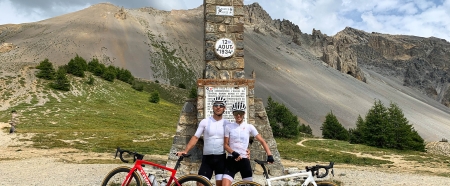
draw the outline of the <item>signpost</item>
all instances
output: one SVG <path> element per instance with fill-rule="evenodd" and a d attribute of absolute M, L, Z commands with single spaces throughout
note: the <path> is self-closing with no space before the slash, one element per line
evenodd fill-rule
<path fill-rule="evenodd" d="M 225 98 L 227 102 L 226 109 L 223 115 L 223 118 L 228 120 L 234 122 L 234 117 L 232 113 L 232 104 L 236 102 L 243 102 L 245 103 L 247 107 L 246 112 L 246 116 L 244 119 L 245 122 L 247 122 L 248 114 L 247 91 L 247 87 L 239 87 L 219 86 L 205 86 L 205 103 L 206 101 L 205 108 L 205 118 L 207 118 L 213 115 L 212 100 L 214 97 L 218 96 L 222 96 Z"/>
<path fill-rule="evenodd" d="M 234 10 L 233 6 L 216 6 L 216 15 L 225 16 L 234 16 Z"/>
<path fill-rule="evenodd" d="M 235 47 L 234 43 L 231 39 L 225 38 L 221 38 L 217 40 L 215 44 L 215 53 L 220 56 L 220 57 L 225 58 L 229 57 L 233 55 L 235 51 Z"/>

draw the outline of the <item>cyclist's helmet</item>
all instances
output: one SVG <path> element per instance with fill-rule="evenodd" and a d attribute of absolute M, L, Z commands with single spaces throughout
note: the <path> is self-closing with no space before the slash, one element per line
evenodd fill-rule
<path fill-rule="evenodd" d="M 235 102 L 232 106 L 232 110 L 233 112 L 238 111 L 244 111 L 244 112 L 246 111 L 246 107 L 245 103 L 241 102 Z"/>
<path fill-rule="evenodd" d="M 226 105 L 226 101 L 224 97 L 222 96 L 218 96 L 214 98 L 213 97 L 212 103 L 214 104 L 216 102 L 221 102 Z"/>

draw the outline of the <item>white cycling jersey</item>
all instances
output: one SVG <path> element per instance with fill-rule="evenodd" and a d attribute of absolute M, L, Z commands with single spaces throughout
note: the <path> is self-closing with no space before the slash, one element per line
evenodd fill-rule
<path fill-rule="evenodd" d="M 248 147 L 250 135 L 255 136 L 259 134 L 255 127 L 252 125 L 245 122 L 241 123 L 242 124 L 232 123 L 230 124 L 225 127 L 225 137 L 229 137 L 229 145 L 232 150 L 237 152 L 238 153 L 239 153 L 242 158 L 249 158 L 247 157 L 247 153 L 246 151 Z M 229 156 L 233 156 L 230 153 Z"/>
<path fill-rule="evenodd" d="M 217 122 L 212 116 L 210 118 L 206 118 L 201 121 L 199 125 L 195 134 L 195 136 L 199 138 L 203 134 L 204 147 L 203 148 L 203 155 L 218 155 L 223 154 L 225 153 L 224 146 L 224 136 L 225 126 L 232 123 L 225 119 L 218 120 Z"/>

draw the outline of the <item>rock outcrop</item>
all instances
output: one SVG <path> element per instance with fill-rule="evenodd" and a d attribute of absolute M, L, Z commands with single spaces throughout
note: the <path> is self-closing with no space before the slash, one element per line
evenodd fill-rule
<path fill-rule="evenodd" d="M 318 30 L 313 29 L 312 35 L 307 34 L 302 32 L 298 25 L 296 25 L 290 21 L 284 19 L 282 20 L 278 19 L 272 20 L 265 10 L 257 3 L 254 3 L 245 7 L 246 15 L 246 24 L 252 26 L 256 32 L 261 33 L 266 32 L 273 36 L 277 35 L 273 32 L 277 32 L 291 37 L 293 39 L 288 43 L 294 43 L 308 50 L 326 63 L 331 67 L 365 82 L 364 75 L 358 66 L 357 62 L 358 60 L 355 53 L 350 47 L 356 42 L 351 35 L 347 35 L 345 32 L 339 33 L 332 37 L 323 34 Z"/>
<path fill-rule="evenodd" d="M 123 7 L 120 9 L 119 10 L 119 11 L 114 14 L 115 18 L 122 20 L 125 20 L 127 17 L 127 15 Z"/>
<path fill-rule="evenodd" d="M 14 49 L 14 47 L 13 43 L 2 43 L 0 46 L 0 53 L 5 53 L 10 51 Z"/>
<path fill-rule="evenodd" d="M 328 36 L 322 33 L 318 30 L 313 29 L 311 34 L 302 33 L 299 27 L 288 20 L 281 20 L 277 19 L 273 20 L 259 4 L 255 3 L 245 6 L 246 16 L 246 24 L 256 32 L 268 36 L 277 37 L 281 35 L 291 36 L 291 40 L 287 44 L 294 43 L 313 54 L 331 67 L 341 72 L 352 76 L 361 81 L 367 81 L 360 67 L 366 68 L 398 81 L 402 81 L 404 85 L 420 91 L 435 100 L 440 102 L 450 108 L 450 72 L 449 68 L 450 64 L 450 43 L 443 39 L 401 35 L 393 35 L 377 33 L 368 33 L 364 31 L 348 27 L 333 36 Z"/>

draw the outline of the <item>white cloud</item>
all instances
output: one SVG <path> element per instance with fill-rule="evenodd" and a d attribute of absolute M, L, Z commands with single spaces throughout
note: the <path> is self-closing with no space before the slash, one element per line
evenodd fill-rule
<path fill-rule="evenodd" d="M 39 12 L 31 12 L 25 13 L 17 11 L 15 7 L 12 5 L 10 0 L 3 0 L 1 1 L 0 2 L 0 12 L 2 12 L 2 16 L 0 16 L 0 24 L 14 24 L 21 23 L 38 21 L 42 19 L 39 14 Z"/>
<path fill-rule="evenodd" d="M 450 0 L 439 1 L 409 0 L 379 0 L 375 1 L 357 0 L 288 0 L 284 1 L 278 0 L 258 0 L 259 4 L 274 18 L 283 18 L 288 19 L 299 26 L 302 31 L 310 34 L 313 28 L 317 29 L 328 35 L 333 35 L 342 30 L 347 26 L 370 32 L 377 32 L 391 34 L 415 35 L 417 36 L 428 37 L 432 36 L 447 39 L 445 40 L 450 41 Z"/>
<path fill-rule="evenodd" d="M 333 35 L 342 30 L 347 26 L 362 30 L 369 32 L 377 32 L 391 34 L 401 34 L 428 37 L 432 36 L 442 38 L 450 42 L 450 0 L 378 0 L 374 1 L 360 0 L 244 0 L 244 4 L 250 4 L 257 1 L 269 14 L 274 19 L 287 19 L 298 25 L 303 32 L 311 34 L 313 28 L 317 29 L 328 35 Z M 0 24 L 13 23 L 33 22 L 71 12 L 79 10 L 86 7 L 104 1 L 98 0 L 80 0 L 74 1 L 52 0 L 0 0 L 0 12 L 4 15 L 0 17 Z M 196 8 L 203 3 L 203 0 L 147 0 L 143 1 L 139 0 L 111 0 L 109 1 L 119 6 L 130 7 L 139 7 L 150 6 L 155 8 L 164 10 Z"/>

